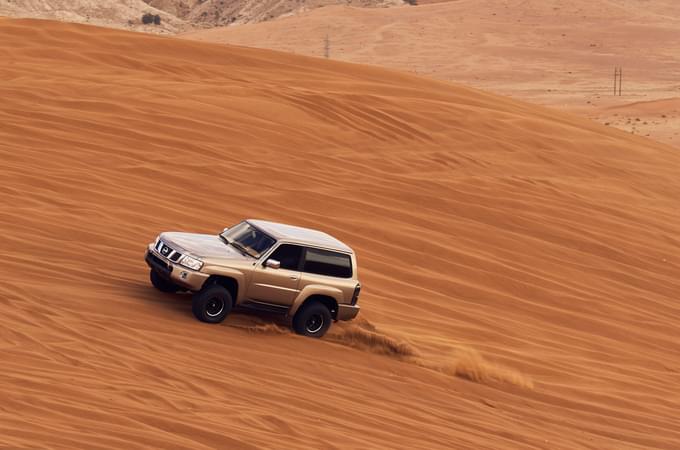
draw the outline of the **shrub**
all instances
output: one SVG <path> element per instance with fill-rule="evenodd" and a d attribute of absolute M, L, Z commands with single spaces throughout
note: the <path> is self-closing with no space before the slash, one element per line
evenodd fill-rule
<path fill-rule="evenodd" d="M 149 13 L 147 13 L 142 16 L 142 23 L 145 24 L 151 24 L 160 25 L 161 23 L 161 19 L 160 15 L 156 15 Z"/>

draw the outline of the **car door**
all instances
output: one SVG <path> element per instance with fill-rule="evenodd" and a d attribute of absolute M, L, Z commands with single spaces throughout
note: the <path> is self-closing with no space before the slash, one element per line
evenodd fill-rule
<path fill-rule="evenodd" d="M 247 296 L 251 300 L 280 305 L 290 305 L 299 293 L 300 271 L 300 264 L 303 248 L 297 245 L 283 243 L 278 246 L 266 259 L 255 268 Z M 266 261 L 272 259 L 280 262 L 280 268 L 276 269 L 266 266 Z"/>

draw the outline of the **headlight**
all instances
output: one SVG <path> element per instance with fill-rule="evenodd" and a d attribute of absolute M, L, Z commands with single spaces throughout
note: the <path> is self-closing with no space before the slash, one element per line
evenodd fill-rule
<path fill-rule="evenodd" d="M 180 264 L 186 267 L 196 271 L 200 270 L 203 265 L 203 262 L 197 259 L 187 255 L 185 255 L 180 259 Z"/>

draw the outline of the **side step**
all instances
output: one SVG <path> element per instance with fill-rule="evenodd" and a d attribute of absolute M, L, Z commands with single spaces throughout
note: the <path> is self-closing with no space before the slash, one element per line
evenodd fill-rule
<path fill-rule="evenodd" d="M 255 311 L 271 313 L 278 314 L 286 314 L 290 308 L 289 306 L 273 304 L 269 303 L 251 300 L 246 300 L 238 306 L 244 309 Z"/>

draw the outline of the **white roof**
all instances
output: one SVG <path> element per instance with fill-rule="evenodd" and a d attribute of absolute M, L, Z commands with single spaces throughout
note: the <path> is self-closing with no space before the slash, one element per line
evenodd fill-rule
<path fill-rule="evenodd" d="M 278 240 L 284 240 L 303 244 L 307 244 L 352 253 L 352 249 L 342 242 L 326 233 L 316 230 L 295 226 L 262 220 L 248 219 L 247 222 Z"/>

